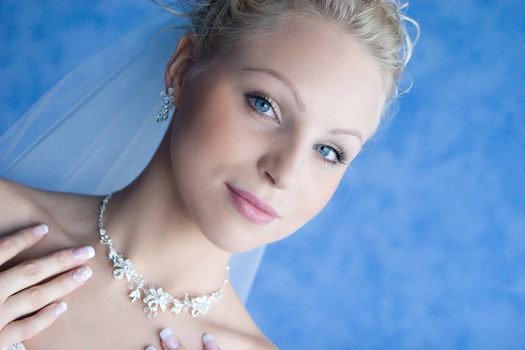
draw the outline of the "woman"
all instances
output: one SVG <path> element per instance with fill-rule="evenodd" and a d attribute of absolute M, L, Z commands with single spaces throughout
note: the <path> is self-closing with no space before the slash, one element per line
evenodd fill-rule
<path fill-rule="evenodd" d="M 399 6 L 390 1 L 214 2 L 204 3 L 191 13 L 193 27 L 180 39 L 164 70 L 166 96 L 159 120 L 164 120 L 172 102 L 176 109 L 167 132 L 148 166 L 131 184 L 109 196 L 87 195 L 39 190 L 5 180 L 0 181 L 1 202 L 0 231 L 12 238 L 4 241 L 1 281 L 7 287 L 1 296 L 0 346 L 23 340 L 27 349 L 94 348 L 137 348 L 156 343 L 155 331 L 167 327 L 174 329 L 179 343 L 189 349 L 201 348 L 201 335 L 211 333 L 223 349 L 272 349 L 276 348 L 258 329 L 228 280 L 227 265 L 232 253 L 247 251 L 290 235 L 320 212 L 331 198 L 350 163 L 376 131 L 388 105 L 397 95 L 397 82 L 412 50 L 405 33 Z M 40 287 L 21 291 L 46 277 L 44 271 L 60 262 L 60 272 L 85 264 L 78 274 L 75 269 Z M 30 229 L 12 234 L 34 223 L 46 223 L 36 229 L 36 234 L 48 233 L 39 245 L 31 245 L 35 239 Z M 46 306 L 41 313 L 27 319 L 41 317 L 40 326 L 15 320 Z M 139 289 L 136 273 L 153 282 L 155 289 Z M 115 283 L 113 275 L 136 282 L 128 292 L 123 282 Z M 184 293 L 199 301 L 182 309 Z M 37 333 L 56 319 L 55 306 L 62 313 L 53 326 Z M 67 312 L 61 304 L 45 305 L 59 298 L 67 304 Z M 57 254 L 30 262 L 55 250 Z M 113 249 L 113 261 L 108 258 L 107 249 Z M 138 302 L 131 305 L 123 293 Z M 141 298 L 151 301 L 139 306 Z M 164 340 L 163 348 L 173 348 Z"/>

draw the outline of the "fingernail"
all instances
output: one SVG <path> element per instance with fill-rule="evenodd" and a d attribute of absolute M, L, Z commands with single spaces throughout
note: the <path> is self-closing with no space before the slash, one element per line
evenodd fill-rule
<path fill-rule="evenodd" d="M 92 276 L 92 270 L 87 266 L 82 266 L 82 267 L 78 269 L 74 272 L 73 277 L 77 283 L 79 283 L 83 282 Z"/>
<path fill-rule="evenodd" d="M 91 246 L 85 246 L 87 247 L 80 248 L 73 250 L 73 255 L 75 260 L 80 261 L 86 260 L 91 258 L 95 256 L 95 251 L 93 247 Z"/>
<path fill-rule="evenodd" d="M 43 224 L 42 224 L 35 226 L 32 230 L 32 232 L 34 235 L 39 237 L 44 235 L 48 233 L 49 230 L 47 225 Z"/>
<path fill-rule="evenodd" d="M 150 345 L 144 350 L 156 350 L 156 348 L 154 346 Z"/>
<path fill-rule="evenodd" d="M 179 345 L 179 343 L 175 336 L 174 336 L 172 331 L 168 328 L 164 328 L 160 333 L 160 336 L 163 341 L 168 347 L 170 349 L 177 349 Z"/>
<path fill-rule="evenodd" d="M 207 333 L 205 333 L 202 337 L 202 341 L 206 347 L 207 350 L 219 350 L 218 346 L 214 338 L 211 334 Z"/>
<path fill-rule="evenodd" d="M 63 301 L 61 302 L 55 306 L 53 310 L 56 315 L 60 315 L 61 314 L 67 310 L 67 306 L 66 302 Z"/>

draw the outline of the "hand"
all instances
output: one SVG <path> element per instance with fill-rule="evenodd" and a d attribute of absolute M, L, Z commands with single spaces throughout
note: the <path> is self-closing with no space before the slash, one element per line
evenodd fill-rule
<path fill-rule="evenodd" d="M 33 285 L 60 272 L 67 270 L 82 264 L 94 256 L 94 247 L 87 247 L 76 249 L 65 249 L 41 258 L 26 261 L 2 272 L 1 266 L 22 251 L 30 247 L 40 240 L 48 231 L 46 224 L 33 227 L 24 229 L 9 235 L 0 238 L 0 348 L 12 344 L 31 338 L 51 325 L 67 308 L 66 302 L 48 304 L 80 287 L 93 273 L 88 266 L 83 266 L 73 271 L 68 271 L 41 285 Z M 39 310 L 42 309 L 29 317 L 18 320 L 17 319 Z"/>
<path fill-rule="evenodd" d="M 163 350 L 175 350 L 173 349 L 182 350 L 187 350 L 176 338 L 173 333 L 169 328 L 164 328 L 160 333 L 161 341 Z M 202 336 L 203 346 L 203 350 L 220 350 L 220 349 L 217 343 L 211 335 L 206 333 Z M 155 350 L 157 349 L 150 344 L 145 350 Z"/>

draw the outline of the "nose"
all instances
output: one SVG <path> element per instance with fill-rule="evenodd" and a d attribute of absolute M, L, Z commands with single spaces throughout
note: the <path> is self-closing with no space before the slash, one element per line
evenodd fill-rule
<path fill-rule="evenodd" d="M 297 138 L 287 137 L 286 140 L 276 147 L 270 150 L 261 157 L 258 163 L 259 170 L 263 175 L 268 177 L 270 180 L 277 188 L 282 189 L 288 188 L 294 185 L 301 174 L 305 157 L 307 156 L 308 147 Z"/>

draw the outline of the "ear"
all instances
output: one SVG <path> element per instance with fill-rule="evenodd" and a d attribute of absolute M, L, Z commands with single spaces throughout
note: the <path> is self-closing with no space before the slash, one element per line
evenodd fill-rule
<path fill-rule="evenodd" d="M 175 50 L 170 58 L 165 70 L 165 78 L 166 90 L 171 86 L 174 90 L 174 105 L 178 106 L 183 83 L 183 79 L 192 59 L 192 51 L 196 40 L 194 34 L 188 33 L 181 37 Z"/>

